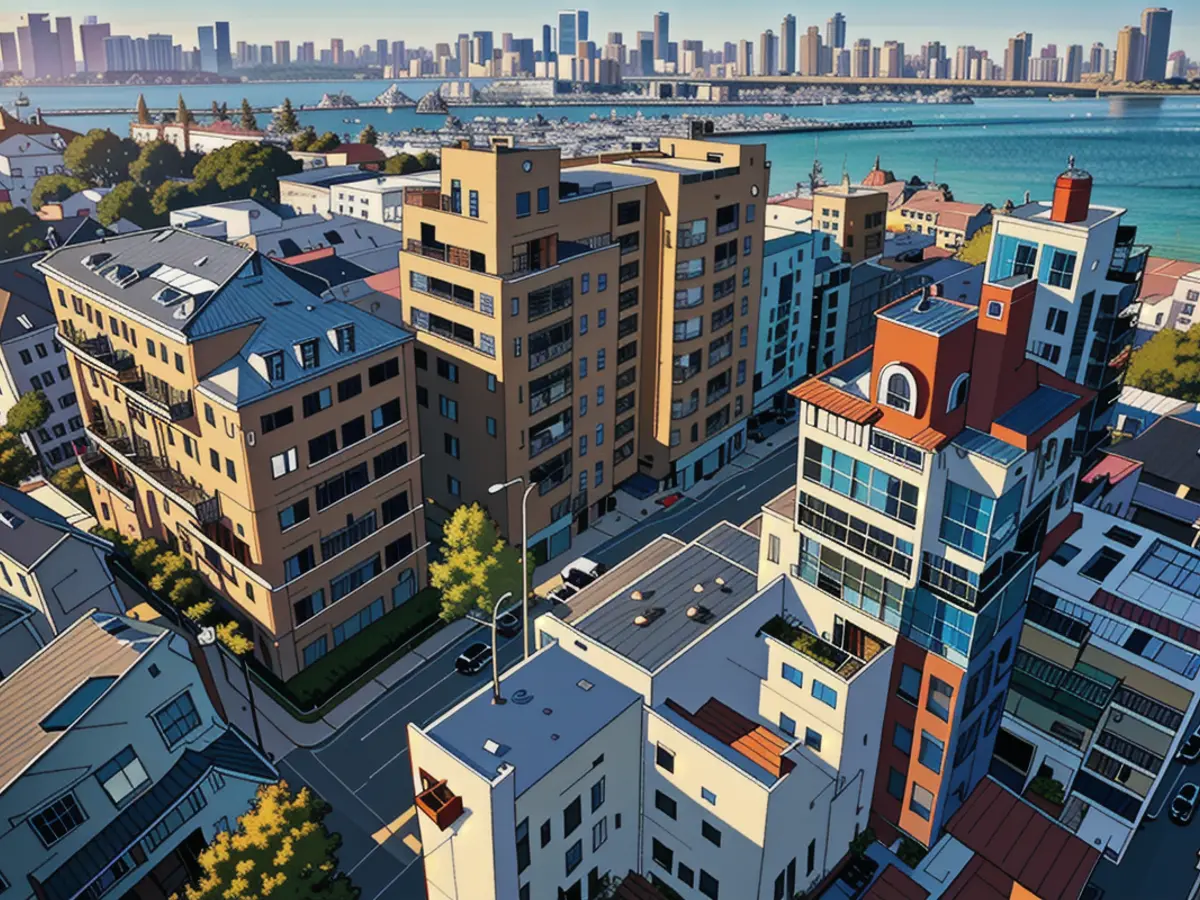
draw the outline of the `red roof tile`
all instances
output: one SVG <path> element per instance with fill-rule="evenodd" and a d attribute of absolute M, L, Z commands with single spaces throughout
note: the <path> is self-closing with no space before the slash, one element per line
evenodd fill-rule
<path fill-rule="evenodd" d="M 938 900 L 1008 900 L 1011 896 L 1013 881 L 998 869 L 979 856 L 974 856 L 950 884 Z"/>
<path fill-rule="evenodd" d="M 1129 460 L 1113 454 L 1106 454 L 1096 465 L 1081 477 L 1082 482 L 1090 484 L 1094 483 L 1103 477 L 1107 477 L 1110 484 L 1116 485 L 1125 478 L 1137 471 L 1143 464 L 1139 461 Z"/>
<path fill-rule="evenodd" d="M 367 276 L 364 280 L 367 285 L 376 291 L 399 298 L 401 276 L 399 267 Z"/>
<path fill-rule="evenodd" d="M 926 900 L 930 895 L 928 891 L 916 882 L 909 876 L 889 863 L 864 896 L 862 900 Z"/>
<path fill-rule="evenodd" d="M 666 701 L 668 707 L 696 727 L 737 751 L 778 778 L 789 773 L 794 767 L 794 762 L 781 756 L 789 745 L 786 740 L 725 705 L 715 698 L 710 698 L 694 713 L 690 713 L 681 705 L 670 699 Z"/>
<path fill-rule="evenodd" d="M 630 871 L 622 880 L 614 896 L 614 900 L 663 900 L 663 895 L 648 881 L 636 872 Z"/>

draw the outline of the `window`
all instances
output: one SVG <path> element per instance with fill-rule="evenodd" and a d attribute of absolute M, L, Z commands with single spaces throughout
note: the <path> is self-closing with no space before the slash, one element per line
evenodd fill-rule
<path fill-rule="evenodd" d="M 1075 253 L 1047 247 L 1047 252 L 1043 258 L 1041 280 L 1052 286 L 1060 287 L 1069 290 L 1072 286 L 1077 257 Z"/>
<path fill-rule="evenodd" d="M 640 201 L 636 200 L 618 203 L 617 208 L 617 225 L 620 226 L 628 225 L 640 221 Z"/>
<path fill-rule="evenodd" d="M 663 792 L 656 790 L 655 795 L 655 807 L 670 818 L 677 819 L 677 802 L 672 798 Z"/>
<path fill-rule="evenodd" d="M 797 726 L 795 720 L 786 714 L 781 712 L 779 718 L 779 729 L 793 738 L 795 735 Z"/>
<path fill-rule="evenodd" d="M 139 789 L 149 782 L 149 776 L 131 747 L 126 747 L 111 760 L 97 770 L 96 777 L 114 804 L 120 807 L 133 797 Z"/>
<path fill-rule="evenodd" d="M 234 462 L 231 459 L 225 458 L 225 468 L 226 476 L 232 481 L 236 482 L 237 480 Z"/>
<path fill-rule="evenodd" d="M 702 820 L 701 829 L 702 836 L 711 843 L 718 847 L 721 847 L 721 832 L 707 821 Z"/>
<path fill-rule="evenodd" d="M 673 773 L 674 769 L 675 756 L 674 752 L 666 748 L 660 744 L 656 744 L 656 765 L 666 771 Z"/>
<path fill-rule="evenodd" d="M 694 871 L 681 861 L 678 865 L 677 876 L 681 882 L 690 887 L 694 886 Z"/>
<path fill-rule="evenodd" d="M 822 746 L 822 735 L 818 732 L 806 726 L 804 744 L 808 747 L 819 753 Z"/>
<path fill-rule="evenodd" d="M 518 874 L 522 873 L 531 863 L 531 856 L 529 834 L 529 821 L 527 817 L 517 825 L 515 833 Z"/>
<path fill-rule="evenodd" d="M 1121 561 L 1125 558 L 1124 554 L 1118 552 L 1108 547 L 1101 547 L 1079 570 L 1080 575 L 1097 582 L 1102 582 Z"/>
<path fill-rule="evenodd" d="M 1131 548 L 1136 547 L 1140 540 L 1140 536 L 1136 533 L 1123 528 L 1119 526 L 1114 525 L 1105 532 L 1105 536 L 1123 545 Z"/>
<path fill-rule="evenodd" d="M 926 704 L 926 709 L 934 714 L 944 721 L 949 721 L 953 695 L 953 687 L 935 676 L 931 674 Z"/>
<path fill-rule="evenodd" d="M 551 841 L 551 824 L 550 820 L 545 820 L 540 827 L 540 847 L 544 848 Z"/>
<path fill-rule="evenodd" d="M 319 589 L 311 594 L 293 602 L 294 617 L 297 625 L 302 624 L 310 619 L 326 607 L 324 589 Z"/>
<path fill-rule="evenodd" d="M 301 368 L 305 370 L 309 370 L 317 368 L 320 363 L 319 343 L 315 340 L 302 341 L 298 346 Z"/>
<path fill-rule="evenodd" d="M 782 663 L 782 677 L 798 687 L 803 687 L 803 672 L 786 663 Z"/>
<path fill-rule="evenodd" d="M 31 816 L 29 820 L 31 826 L 45 847 L 52 846 L 84 822 L 86 818 L 73 793 L 67 793 Z"/>
<path fill-rule="evenodd" d="M 910 799 L 909 808 L 924 820 L 929 820 L 931 816 L 931 812 L 934 799 L 933 793 L 914 782 Z"/>
<path fill-rule="evenodd" d="M 805 479 L 818 483 L 842 495 L 855 500 L 897 520 L 913 526 L 916 522 L 919 492 L 916 487 L 850 456 L 809 439 L 805 441 L 802 475 Z"/>
<path fill-rule="evenodd" d="M 531 196 L 529 191 L 516 193 L 516 214 L 517 218 L 526 217 L 531 214 Z"/>
<path fill-rule="evenodd" d="M 988 302 L 986 313 L 989 318 L 1000 319 L 1003 317 L 1004 310 L 1004 306 L 1002 302 L 993 300 Z"/>
<path fill-rule="evenodd" d="M 439 411 L 442 416 L 452 421 L 458 421 L 458 406 L 457 401 L 446 397 L 445 395 L 439 395 Z"/>
<path fill-rule="evenodd" d="M 549 187 L 540 187 L 537 191 L 537 209 L 538 213 L 545 213 L 549 211 L 550 205 L 550 191 Z"/>
<path fill-rule="evenodd" d="M 362 393 L 362 380 L 360 374 L 355 376 L 339 381 L 337 386 L 338 398 L 338 402 L 345 402 Z"/>
<path fill-rule="evenodd" d="M 907 755 L 911 753 L 914 734 L 912 730 L 901 723 L 895 723 L 892 742 L 895 747 Z"/>
<path fill-rule="evenodd" d="M 200 718 L 189 693 L 185 692 L 152 714 L 153 718 L 168 747 L 172 748 L 184 737 L 200 725 Z"/>
<path fill-rule="evenodd" d="M 1037 255 L 1038 245 L 1007 235 L 1001 235 L 994 239 L 994 251 L 991 257 L 991 265 L 990 280 L 997 281 L 1016 275 L 1033 276 Z"/>
<path fill-rule="evenodd" d="M 903 801 L 905 793 L 905 788 L 906 780 L 904 774 L 894 768 L 889 768 L 887 787 L 888 793 L 897 800 Z"/>
<path fill-rule="evenodd" d="M 396 423 L 401 420 L 401 410 L 399 398 L 394 398 L 386 403 L 372 410 L 371 415 L 372 431 L 377 432 Z"/>
<path fill-rule="evenodd" d="M 607 817 L 605 816 L 594 824 L 592 830 L 592 836 L 593 852 L 596 852 L 607 840 Z"/>
<path fill-rule="evenodd" d="M 813 697 L 832 708 L 837 709 L 837 693 L 833 689 L 814 678 L 811 685 L 811 693 Z"/>
<path fill-rule="evenodd" d="M 660 842 L 657 838 L 652 838 L 652 861 L 670 873 L 673 866 L 673 851 Z"/>
<path fill-rule="evenodd" d="M 382 570 L 381 562 L 378 553 L 331 580 L 330 585 L 330 602 L 334 603 L 379 575 Z"/>
<path fill-rule="evenodd" d="M 448 433 L 444 433 L 444 447 L 445 453 L 451 457 L 456 459 L 460 458 L 460 451 L 458 438 Z"/>
<path fill-rule="evenodd" d="M 1014 533 L 1024 483 L 1024 479 L 1011 488 L 997 501 L 953 482 L 948 483 L 941 527 L 941 539 L 946 543 L 980 559 Z"/>
<path fill-rule="evenodd" d="M 1046 329 L 1061 335 L 1064 334 L 1067 326 L 1068 316 L 1066 310 L 1051 308 L 1047 312 Z"/>
<path fill-rule="evenodd" d="M 290 405 L 272 413 L 266 414 L 261 416 L 260 421 L 262 433 L 266 434 L 272 431 L 292 423 L 294 419 L 293 411 L 293 407 Z"/>
<path fill-rule="evenodd" d="M 701 787 L 701 795 L 703 800 L 711 805 L 715 805 L 717 801 L 717 795 L 711 790 Z"/>
<path fill-rule="evenodd" d="M 566 838 L 580 825 L 582 816 L 582 810 L 581 797 L 577 797 L 563 810 L 563 837 Z"/>
<path fill-rule="evenodd" d="M 918 759 L 921 764 L 935 773 L 940 774 L 945 747 L 944 743 L 925 731 L 922 731 Z"/>
<path fill-rule="evenodd" d="M 776 564 L 780 562 L 781 542 L 779 535 L 771 534 L 768 538 L 768 554 L 767 552 L 768 561 Z"/>
<path fill-rule="evenodd" d="M 591 811 L 595 812 L 602 806 L 606 798 L 606 784 L 605 777 L 602 776 L 591 788 Z"/>
<path fill-rule="evenodd" d="M 338 450 L 336 430 L 330 430 L 309 440 L 308 447 L 310 465 L 316 464 L 334 453 Z"/>
<path fill-rule="evenodd" d="M 949 412 L 959 408 L 966 403 L 968 397 L 970 373 L 962 373 L 957 377 L 950 390 L 947 405 L 947 411 Z"/>
<path fill-rule="evenodd" d="M 314 552 L 310 544 L 297 553 L 284 560 L 285 581 L 290 581 L 299 577 L 312 568 L 315 564 Z"/>
<path fill-rule="evenodd" d="M 332 390 L 327 387 L 306 395 L 302 399 L 302 407 L 305 418 L 309 417 L 327 408 L 332 405 Z"/>
<path fill-rule="evenodd" d="M 303 648 L 302 654 L 305 667 L 312 665 L 327 653 L 328 646 L 327 637 L 323 635 L 316 640 L 311 642 Z"/>
<path fill-rule="evenodd" d="M 368 370 L 368 385 L 373 386 L 399 376 L 399 360 L 397 356 L 382 363 L 372 366 Z"/>
<path fill-rule="evenodd" d="M 913 377 L 904 366 L 893 364 L 885 367 L 880 376 L 880 395 L 879 400 L 888 406 L 909 414 L 913 414 L 916 390 Z"/>
<path fill-rule="evenodd" d="M 488 436 L 497 437 L 497 421 L 494 417 L 488 416 L 486 419 L 486 425 Z"/>
<path fill-rule="evenodd" d="M 712 900 L 719 900 L 719 884 L 718 880 L 701 868 L 700 873 L 698 886 L 701 893 Z"/>
<path fill-rule="evenodd" d="M 566 874 L 569 875 L 582 863 L 582 840 L 578 840 L 565 852 L 565 866 Z"/>

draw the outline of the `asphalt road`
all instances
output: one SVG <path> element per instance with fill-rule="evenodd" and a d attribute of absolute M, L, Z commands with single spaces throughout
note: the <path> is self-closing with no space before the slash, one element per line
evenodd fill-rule
<path fill-rule="evenodd" d="M 465 646 L 487 635 L 479 628 L 451 645 L 383 695 L 319 748 L 293 750 L 280 763 L 281 772 L 293 787 L 306 784 L 333 807 L 325 823 L 342 837 L 338 863 L 361 889 L 361 900 L 417 900 L 425 895 L 406 729 L 409 722 L 427 724 L 488 681 L 490 670 L 468 677 L 455 672 L 454 661 Z M 796 440 L 774 437 L 765 457 L 749 468 L 727 478 L 698 499 L 687 498 L 642 522 L 589 554 L 610 567 L 661 534 L 670 533 L 687 542 L 723 520 L 741 524 L 795 480 Z M 520 637 L 502 641 L 498 655 L 502 670 L 521 658 Z"/>

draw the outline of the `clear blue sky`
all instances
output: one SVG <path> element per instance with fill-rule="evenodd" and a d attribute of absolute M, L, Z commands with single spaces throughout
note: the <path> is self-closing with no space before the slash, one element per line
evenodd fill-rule
<path fill-rule="evenodd" d="M 1001 59 L 1007 37 L 1025 29 L 1033 32 L 1037 48 L 1047 43 L 1089 45 L 1096 40 L 1114 48 L 1119 28 L 1139 21 L 1142 5 L 1116 0 L 838 0 L 823 4 L 712 0 L 690 0 L 686 5 L 669 2 L 660 7 L 671 13 L 671 39 L 697 39 L 718 47 L 724 40 L 753 39 L 767 27 L 777 31 L 783 14 L 794 13 L 800 34 L 809 24 L 823 26 L 828 16 L 839 10 L 847 16 L 849 42 L 864 36 L 877 43 L 887 39 L 904 40 L 912 53 L 923 43 L 936 39 L 951 47 L 970 43 Z M 33 8 L 79 20 L 91 13 L 112 24 L 114 33 L 167 32 L 189 49 L 196 43 L 197 13 L 231 22 L 232 39 L 264 44 L 279 39 L 310 40 L 327 47 L 329 37 L 342 37 L 348 48 L 380 39 L 405 40 L 412 46 L 452 40 L 458 32 L 474 30 L 510 31 L 519 36 L 537 36 L 543 23 L 552 22 L 558 6 L 526 2 L 498 4 L 491 0 L 458 0 L 452 3 L 398 3 L 393 0 L 363 0 L 343 5 L 321 0 L 261 0 L 256 4 L 224 0 L 187 4 L 148 0 L 71 0 Z M 589 5 L 592 39 L 602 42 L 607 31 L 621 31 L 630 44 L 637 30 L 651 30 L 654 7 L 638 0 L 610 0 Z M 1188 0 L 1175 6 L 1170 50 L 1182 49 L 1200 57 L 1200 1 Z M 12 4 L 0 16 L 0 30 L 14 30 L 18 15 Z"/>

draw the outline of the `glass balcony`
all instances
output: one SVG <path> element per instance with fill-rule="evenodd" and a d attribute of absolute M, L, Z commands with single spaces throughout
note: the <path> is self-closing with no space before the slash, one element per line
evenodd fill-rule
<path fill-rule="evenodd" d="M 1141 280 L 1151 249 L 1149 245 L 1124 245 L 1118 244 L 1114 249 L 1113 258 L 1108 271 L 1108 276 L 1110 280 L 1126 283 L 1134 283 Z"/>

